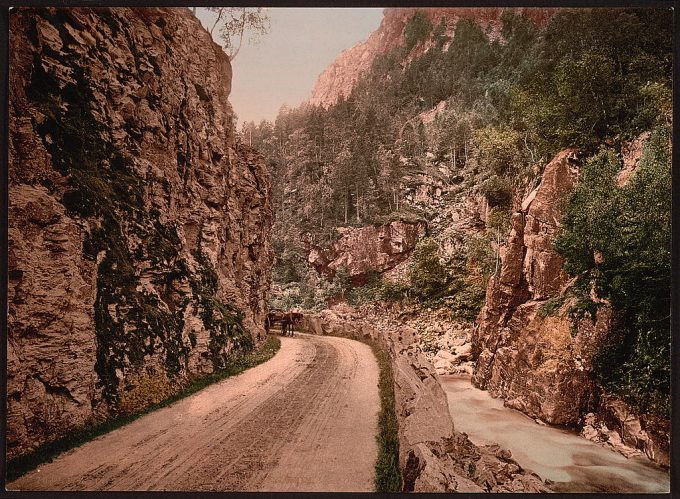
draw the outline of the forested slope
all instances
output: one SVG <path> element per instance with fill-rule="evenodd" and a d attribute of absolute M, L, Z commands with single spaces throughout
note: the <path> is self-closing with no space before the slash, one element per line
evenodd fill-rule
<path fill-rule="evenodd" d="M 576 372 L 586 371 L 588 382 L 582 405 L 562 423 L 582 425 L 585 415 L 602 410 L 605 392 L 614 394 L 641 414 L 649 414 L 648 431 L 666 437 L 669 406 L 670 241 L 671 11 L 655 9 L 609 9 L 557 10 L 536 17 L 506 8 L 490 19 L 482 9 L 479 15 L 457 15 L 454 9 L 414 10 L 390 43 L 375 53 L 369 70 L 356 80 L 336 74 L 344 89 L 328 91 L 339 100 L 313 99 L 325 106 L 306 104 L 296 109 L 283 108 L 274 123 L 245 123 L 242 136 L 264 153 L 272 171 L 275 211 L 274 243 L 277 254 L 274 306 L 317 308 L 345 299 L 354 304 L 380 299 L 447 308 L 456 320 L 475 321 L 481 310 L 496 310 L 493 321 L 485 311 L 476 323 L 475 355 L 487 350 L 484 373 L 478 362 L 476 377 L 481 386 L 496 375 L 498 395 L 516 399 L 518 408 L 529 411 L 525 398 L 539 400 L 555 389 L 568 400 L 570 390 L 552 379 L 536 380 L 538 392 L 523 385 L 513 392 L 503 372 L 511 372 L 515 363 L 496 353 L 496 345 L 522 353 L 521 338 L 514 333 L 527 326 L 564 332 L 542 341 L 531 354 L 538 367 L 559 358 L 570 387 Z M 367 226 L 387 227 L 393 222 L 426 226 L 406 263 L 396 258 L 392 269 L 379 268 L 357 280 L 348 239 L 363 247 L 369 242 L 352 232 Z M 309 263 L 334 241 L 349 254 L 328 272 L 317 273 Z M 544 175 L 553 175 L 562 156 L 574 176 L 571 185 L 543 185 Z M 554 190 L 543 209 L 532 205 L 532 200 Z M 591 332 L 595 324 L 605 333 L 593 340 Z M 510 270 L 517 283 L 503 289 Z M 645 452 L 663 462 L 660 450 Z M 540 407 L 537 416 L 551 419 Z M 513 248 L 521 252 L 513 264 Z M 575 353 L 583 344 L 583 359 Z"/>

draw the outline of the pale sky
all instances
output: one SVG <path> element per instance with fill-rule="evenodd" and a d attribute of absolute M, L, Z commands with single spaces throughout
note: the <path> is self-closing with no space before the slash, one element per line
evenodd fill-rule
<path fill-rule="evenodd" d="M 232 89 L 230 101 L 241 123 L 247 121 L 274 120 L 280 108 L 284 103 L 294 108 L 308 98 L 318 76 L 337 56 L 341 51 L 367 39 L 371 32 L 378 27 L 382 18 L 382 8 L 267 8 L 271 23 L 269 33 L 260 38 L 259 43 L 253 44 L 246 41 L 232 63 L 233 68 Z M 211 27 L 217 15 L 199 7 L 197 14 L 204 26 Z"/>

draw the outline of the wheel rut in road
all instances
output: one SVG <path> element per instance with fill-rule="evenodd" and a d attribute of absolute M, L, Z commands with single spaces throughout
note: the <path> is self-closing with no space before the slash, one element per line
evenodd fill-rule
<path fill-rule="evenodd" d="M 374 466 L 377 455 L 377 417 L 380 406 L 378 387 L 379 368 L 369 346 L 349 339 L 298 334 L 292 338 L 282 338 L 281 349 L 274 358 L 237 376 L 227 379 L 68 452 L 9 484 L 11 490 L 200 490 L 223 491 L 373 491 Z"/>

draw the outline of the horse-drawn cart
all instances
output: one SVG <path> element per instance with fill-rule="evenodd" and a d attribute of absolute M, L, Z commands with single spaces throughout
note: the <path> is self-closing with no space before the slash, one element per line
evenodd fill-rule
<path fill-rule="evenodd" d="M 277 309 L 273 309 L 269 311 L 265 320 L 265 327 L 267 334 L 272 327 L 278 324 L 281 328 L 281 335 L 286 336 L 293 336 L 295 326 L 299 324 L 304 317 L 302 313 L 293 311 L 285 311 Z"/>

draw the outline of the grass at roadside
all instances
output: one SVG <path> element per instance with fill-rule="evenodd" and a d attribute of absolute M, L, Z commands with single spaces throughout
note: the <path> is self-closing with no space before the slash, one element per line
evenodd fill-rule
<path fill-rule="evenodd" d="M 197 392 L 210 385 L 227 378 L 238 374 L 250 368 L 269 360 L 279 349 L 281 344 L 279 338 L 273 335 L 269 335 L 261 347 L 236 359 L 225 368 L 209 375 L 195 380 L 174 395 L 141 411 L 131 414 L 118 416 L 94 426 L 82 429 L 50 442 L 44 444 L 31 453 L 17 457 L 7 462 L 7 482 L 12 481 L 42 464 L 51 461 L 60 454 L 66 451 L 77 447 L 93 439 L 125 425 L 144 415 L 166 406 Z"/>
<path fill-rule="evenodd" d="M 375 486 L 376 492 L 398 492 L 402 490 L 402 479 L 399 467 L 399 452 L 398 425 L 395 408 L 395 400 L 392 367 L 388 354 L 374 343 L 366 341 L 371 347 L 377 360 L 380 369 L 379 382 L 379 391 L 381 406 L 378 423 L 378 457 L 375 467 Z"/>
<path fill-rule="evenodd" d="M 402 492 L 402 478 L 399 466 L 399 454 L 398 421 L 396 415 L 396 406 L 392 365 L 388 354 L 374 341 L 368 338 L 342 334 L 329 334 L 335 336 L 350 339 L 361 342 L 371 347 L 379 367 L 379 394 L 381 408 L 378 419 L 378 434 L 376 438 L 378 445 L 378 457 L 376 461 L 374 481 L 375 492 Z"/>

